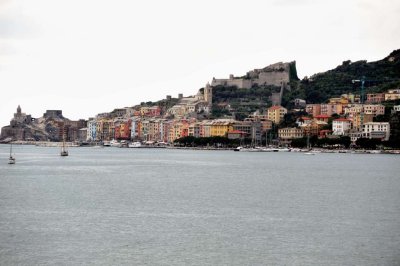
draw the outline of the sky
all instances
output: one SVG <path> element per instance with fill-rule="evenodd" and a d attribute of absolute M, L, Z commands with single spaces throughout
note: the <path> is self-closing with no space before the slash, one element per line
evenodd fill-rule
<path fill-rule="evenodd" d="M 144 101 L 157 101 L 169 95 L 176 97 L 178 93 L 193 95 L 214 77 L 226 78 L 231 74 L 239 76 L 250 70 L 263 67 L 278 62 L 296 61 L 299 78 L 330 70 L 346 60 L 356 61 L 361 60 L 376 61 L 385 57 L 394 50 L 400 48 L 400 1 L 396 0 L 235 0 L 204 0 L 200 1 L 184 0 L 146 0 L 0 0 L 0 126 L 8 125 L 19 104 L 22 111 L 35 117 L 41 117 L 46 110 L 55 109 L 62 110 L 65 117 L 73 120 L 92 117 L 98 113 L 111 111 L 115 108 L 132 106 Z"/>

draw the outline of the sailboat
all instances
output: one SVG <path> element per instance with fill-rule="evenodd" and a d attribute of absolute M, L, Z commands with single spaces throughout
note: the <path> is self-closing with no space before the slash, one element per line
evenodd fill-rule
<path fill-rule="evenodd" d="M 307 152 L 303 153 L 306 155 L 315 155 L 315 152 L 313 152 L 311 146 L 310 141 L 310 137 L 308 134 L 307 139 Z"/>
<path fill-rule="evenodd" d="M 62 156 L 68 156 L 68 152 L 66 148 L 65 141 L 65 135 L 63 131 L 63 141 L 60 154 Z M 63 130 L 64 132 L 64 129 Z"/>
<path fill-rule="evenodd" d="M 10 154 L 8 164 L 15 164 L 16 161 L 15 157 L 12 156 L 12 144 L 11 142 L 10 149 Z"/>
<path fill-rule="evenodd" d="M 64 139 L 63 142 L 61 149 L 60 155 L 63 156 L 68 156 L 68 151 L 66 150 L 65 141 Z"/>

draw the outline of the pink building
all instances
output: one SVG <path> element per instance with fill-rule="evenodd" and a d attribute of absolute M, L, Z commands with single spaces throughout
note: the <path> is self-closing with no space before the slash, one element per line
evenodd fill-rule
<path fill-rule="evenodd" d="M 306 107 L 306 112 L 314 117 L 321 114 L 321 105 L 319 104 L 307 104 Z"/>
<path fill-rule="evenodd" d="M 334 103 L 330 103 L 328 104 L 321 104 L 321 110 L 320 114 L 322 115 L 326 115 L 331 116 L 334 114 L 342 114 L 343 112 L 343 106 L 342 104 Z"/>
<path fill-rule="evenodd" d="M 367 94 L 367 98 L 366 101 L 368 103 L 380 103 L 385 100 L 385 93 L 371 93 Z"/>

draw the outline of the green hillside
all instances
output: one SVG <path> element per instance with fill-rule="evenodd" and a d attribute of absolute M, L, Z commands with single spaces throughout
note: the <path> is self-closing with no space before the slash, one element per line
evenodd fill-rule
<path fill-rule="evenodd" d="M 400 49 L 394 51 L 388 56 L 381 60 L 375 62 L 359 61 L 355 62 L 345 61 L 340 65 L 334 69 L 326 72 L 316 74 L 309 78 L 306 78 L 298 82 L 296 89 L 292 93 L 288 93 L 285 98 L 289 100 L 298 96 L 303 96 L 308 103 L 319 103 L 327 101 L 330 97 L 336 97 L 349 92 L 356 94 L 360 94 L 360 83 L 353 83 L 352 80 L 360 80 L 363 76 L 365 79 L 365 92 L 382 92 L 388 89 L 397 88 L 400 86 Z"/>
<path fill-rule="evenodd" d="M 365 81 L 364 87 L 365 93 L 376 92 L 381 92 L 400 87 L 400 49 L 394 51 L 388 56 L 381 60 L 374 62 L 361 61 L 353 62 L 349 60 L 345 61 L 340 65 L 334 69 L 324 72 L 316 74 L 308 78 L 298 79 L 295 67 L 290 69 L 290 74 L 291 80 L 289 84 L 291 89 L 284 92 L 282 100 L 282 105 L 290 109 L 292 105 L 293 100 L 297 98 L 305 99 L 309 103 L 323 103 L 332 97 L 336 97 L 346 93 L 360 94 L 361 88 L 360 83 L 353 83 L 352 80 L 359 80 L 364 77 Z M 235 87 L 231 87 L 217 86 L 213 91 L 213 117 L 219 117 L 235 114 L 236 118 L 240 119 L 257 110 L 263 110 L 271 105 L 270 97 L 273 92 L 279 92 L 279 87 L 272 86 L 254 87 L 250 89 L 239 89 Z"/>

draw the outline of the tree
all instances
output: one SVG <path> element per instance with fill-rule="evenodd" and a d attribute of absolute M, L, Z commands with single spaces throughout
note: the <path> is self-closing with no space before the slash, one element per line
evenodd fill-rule
<path fill-rule="evenodd" d="M 377 146 L 382 144 L 382 141 L 379 139 L 373 139 L 363 138 L 359 138 L 358 140 L 357 138 L 356 144 L 358 147 L 366 149 L 376 149 Z"/>

